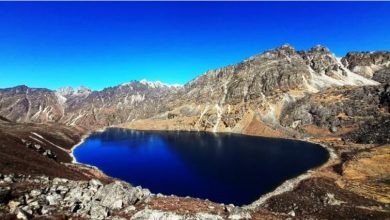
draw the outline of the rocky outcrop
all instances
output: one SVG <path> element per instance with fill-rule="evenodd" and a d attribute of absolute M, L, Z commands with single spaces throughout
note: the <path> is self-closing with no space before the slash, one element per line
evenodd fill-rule
<path fill-rule="evenodd" d="M 384 51 L 379 51 L 377 52 L 353 52 L 347 53 L 347 55 L 341 59 L 341 62 L 349 69 L 353 72 L 357 73 L 365 77 L 370 78 L 375 78 L 377 79 L 381 77 L 375 75 L 383 75 L 383 72 L 377 73 L 381 70 L 389 67 L 390 63 L 390 52 Z"/>
<path fill-rule="evenodd" d="M 390 83 L 390 67 L 384 67 L 384 68 L 379 70 L 375 72 L 374 73 L 372 79 L 376 81 L 384 84 L 386 83 Z"/>
<path fill-rule="evenodd" d="M 51 151 L 52 150 L 46 149 L 45 149 L 40 145 L 36 143 L 29 142 L 25 141 L 27 140 L 21 139 L 22 142 L 26 144 L 24 145 L 28 148 L 33 150 L 50 159 L 56 160 L 57 158 L 56 154 Z"/>
<path fill-rule="evenodd" d="M 373 86 L 369 87 L 347 87 L 336 89 L 330 89 L 304 98 L 286 107 L 283 111 L 280 121 L 281 125 L 296 129 L 302 129 L 302 132 L 307 133 L 304 126 L 313 125 L 322 128 L 330 129 L 334 132 L 342 128 L 353 128 L 358 125 L 369 121 L 373 123 L 378 123 L 382 117 L 389 115 L 387 110 L 383 111 L 383 107 L 387 108 L 387 101 L 384 101 L 386 96 L 384 92 L 386 89 L 382 86 Z"/>
<path fill-rule="evenodd" d="M 0 202 L 0 206 L 15 214 L 18 218 L 27 219 L 40 216 L 55 216 L 59 214 L 66 216 L 81 217 L 89 219 L 105 219 L 115 215 L 115 212 L 125 212 L 129 210 L 135 210 L 134 205 L 143 203 L 153 196 L 148 190 L 137 187 L 133 187 L 127 183 L 120 181 L 115 181 L 109 184 L 102 184 L 99 180 L 93 179 L 89 181 L 73 181 L 65 179 L 55 178 L 51 180 L 46 177 L 27 178 L 26 176 L 16 175 L 5 175 L 0 180 L 0 184 L 9 183 L 20 183 L 28 186 L 28 190 L 17 191 L 20 189 L 14 189 L 13 195 L 8 195 L 12 191 L 8 187 L 6 192 L 1 187 L 0 196 L 5 192 L 7 197 L 2 196 Z"/>
<path fill-rule="evenodd" d="M 307 51 L 301 51 L 299 52 L 305 61 L 308 66 L 316 73 L 320 75 L 324 74 L 331 77 L 336 75 L 337 74 L 341 75 L 346 76 L 347 74 L 346 70 L 342 67 L 336 58 L 330 51 L 329 49 L 322 46 L 317 46 Z"/>
<path fill-rule="evenodd" d="M 211 220 L 234 219 L 238 220 L 243 219 L 251 219 L 252 211 L 231 205 L 218 204 L 203 200 L 190 198 L 182 198 L 174 196 L 154 195 L 149 190 L 138 187 L 134 187 L 127 183 L 116 180 L 110 183 L 103 183 L 98 180 L 94 179 L 87 181 L 76 181 L 60 178 L 49 178 L 45 176 L 30 176 L 9 174 L 5 175 L 0 174 L 0 219 L 16 217 L 22 219 L 42 218 L 59 219 L 79 218 L 86 219 L 157 219 L 161 220 L 180 219 L 187 219 L 200 220 L 207 219 Z"/>

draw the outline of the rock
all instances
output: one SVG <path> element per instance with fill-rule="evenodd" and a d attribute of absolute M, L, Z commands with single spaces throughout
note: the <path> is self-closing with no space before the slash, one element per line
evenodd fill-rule
<path fill-rule="evenodd" d="M 54 207 L 47 206 L 43 206 L 41 210 L 41 214 L 44 215 L 49 215 L 54 211 L 57 209 Z"/>
<path fill-rule="evenodd" d="M 49 205 L 58 205 L 62 199 L 61 195 L 57 194 L 52 194 L 47 196 L 46 197 L 46 201 L 47 201 Z"/>
<path fill-rule="evenodd" d="M 336 133 L 338 131 L 337 127 L 333 126 L 330 128 L 330 130 L 332 133 Z"/>
<path fill-rule="evenodd" d="M 91 207 L 90 212 L 91 213 L 89 213 L 92 219 L 105 219 L 108 215 L 108 211 L 106 207 L 101 206 L 97 204 L 93 204 Z"/>
<path fill-rule="evenodd" d="M 28 202 L 28 206 L 33 210 L 36 211 L 40 209 L 41 207 L 38 201 L 33 201 L 29 203 Z"/>
<path fill-rule="evenodd" d="M 53 181 L 54 186 L 55 185 L 64 184 L 69 182 L 70 181 L 64 178 L 54 178 Z"/>
<path fill-rule="evenodd" d="M 128 184 L 124 182 L 120 181 L 116 181 L 107 185 L 106 185 L 97 192 L 94 199 L 99 201 L 102 206 L 112 209 L 119 209 L 125 206 L 132 205 L 147 198 L 150 194 L 150 191 L 143 189 L 139 187 L 132 187 Z"/>
<path fill-rule="evenodd" d="M 186 219 L 201 220 L 222 220 L 224 219 L 220 216 L 207 213 L 198 213 L 193 217 L 186 217 Z"/>
<path fill-rule="evenodd" d="M 57 157 L 54 153 L 53 154 L 51 150 L 44 150 L 44 153 L 43 151 L 42 155 L 52 159 L 56 159 Z"/>
<path fill-rule="evenodd" d="M 141 220 L 148 219 L 169 220 L 222 220 L 224 219 L 220 216 L 207 213 L 201 213 L 191 214 L 181 215 L 171 212 L 166 212 L 158 210 L 144 209 L 134 214 L 131 218 L 131 220 Z"/>
<path fill-rule="evenodd" d="M 123 209 L 123 212 L 126 213 L 136 210 L 135 206 L 131 205 Z"/>
<path fill-rule="evenodd" d="M 167 117 L 168 119 L 172 119 L 176 117 L 178 115 L 173 113 L 168 113 Z"/>
<path fill-rule="evenodd" d="M 329 205 L 333 205 L 337 206 L 343 204 L 341 203 L 346 203 L 342 201 L 336 199 L 334 194 L 330 193 L 327 193 L 325 198 L 324 202 Z"/>
<path fill-rule="evenodd" d="M 29 206 L 25 206 L 20 209 L 22 210 L 31 216 L 33 215 L 33 212 L 31 207 Z"/>
<path fill-rule="evenodd" d="M 295 215 L 296 215 L 294 210 L 291 211 L 287 214 L 293 217 L 295 217 Z"/>
<path fill-rule="evenodd" d="M 7 197 L 9 196 L 11 192 L 11 188 L 9 187 L 0 187 L 0 203 L 2 203 L 6 202 Z"/>
<path fill-rule="evenodd" d="M 230 205 L 227 205 L 224 207 L 225 211 L 230 213 L 231 212 L 232 212 L 235 206 L 232 204 L 228 204 Z"/>
<path fill-rule="evenodd" d="M 34 149 L 39 152 L 43 150 L 41 145 L 37 144 L 33 144 Z"/>
<path fill-rule="evenodd" d="M 75 186 L 70 188 L 69 192 L 65 195 L 64 200 L 65 201 L 72 203 L 73 203 L 76 201 L 78 201 L 82 203 L 87 203 L 91 201 L 95 195 L 96 191 L 89 188 L 87 186 L 85 189 L 83 185 L 77 185 Z"/>
<path fill-rule="evenodd" d="M 95 192 L 104 185 L 98 180 L 94 179 L 93 179 L 89 181 L 89 189 L 95 191 Z"/>
<path fill-rule="evenodd" d="M 56 190 L 56 192 L 62 195 L 63 195 L 69 191 L 69 188 L 63 185 L 59 185 Z"/>
<path fill-rule="evenodd" d="M 160 198 L 166 197 L 166 196 L 160 193 L 157 193 L 156 196 Z"/>
<path fill-rule="evenodd" d="M 12 201 L 14 200 L 10 201 L 9 200 L 8 207 L 10 209 L 10 213 L 14 213 L 15 211 L 21 203 L 17 201 Z"/>
<path fill-rule="evenodd" d="M 149 219 L 168 220 L 184 220 L 184 217 L 174 213 L 170 212 L 165 212 L 157 210 L 144 209 L 134 214 L 131 218 L 131 220 L 142 220 Z"/>
<path fill-rule="evenodd" d="M 72 205 L 70 209 L 72 213 L 76 213 L 80 208 L 81 210 L 81 207 L 80 202 L 75 202 L 74 205 Z"/>
<path fill-rule="evenodd" d="M 93 186 L 98 187 L 103 186 L 103 185 L 99 180 L 95 179 L 91 179 L 89 182 L 89 186 Z"/>
<path fill-rule="evenodd" d="M 17 218 L 20 219 L 27 220 L 32 218 L 33 216 L 27 212 L 21 209 L 22 208 L 17 208 L 15 212 Z"/>
<path fill-rule="evenodd" d="M 228 219 L 236 220 L 245 219 L 251 219 L 251 216 L 249 211 L 241 208 L 239 207 L 236 207 L 232 208 L 232 209 L 229 214 Z"/>
<path fill-rule="evenodd" d="M 5 181 L 3 182 L 11 183 L 15 182 L 14 181 L 12 176 L 5 176 L 3 180 Z"/>
<path fill-rule="evenodd" d="M 119 216 L 115 216 L 110 219 L 112 220 L 128 220 L 126 218 L 118 217 Z"/>
<path fill-rule="evenodd" d="M 42 194 L 41 190 L 37 189 L 35 189 L 31 191 L 29 195 L 32 197 L 36 197 Z"/>

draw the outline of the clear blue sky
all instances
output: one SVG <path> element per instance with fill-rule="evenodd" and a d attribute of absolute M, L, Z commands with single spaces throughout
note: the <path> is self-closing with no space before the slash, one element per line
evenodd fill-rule
<path fill-rule="evenodd" d="M 134 80 L 159 80 L 169 83 L 184 83 L 209 69 L 213 69 L 238 62 L 250 56 L 285 43 L 289 43 L 298 49 L 306 49 L 318 44 L 327 46 L 340 57 L 349 51 L 390 50 L 390 2 L 369 3 L 365 2 L 247 2 L 167 2 L 83 2 L 0 2 L 0 88 L 24 84 L 33 87 L 44 87 L 54 89 L 64 86 L 75 86 L 84 85 L 96 90 Z"/>

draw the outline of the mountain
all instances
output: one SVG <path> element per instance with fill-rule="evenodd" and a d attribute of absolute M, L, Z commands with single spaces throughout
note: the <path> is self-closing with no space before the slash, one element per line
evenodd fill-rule
<path fill-rule="evenodd" d="M 251 134 L 260 133 L 272 136 L 286 136 L 297 135 L 295 127 L 287 126 L 280 116 L 286 108 L 311 94 L 322 94 L 329 89 L 335 89 L 345 86 L 356 88 L 363 86 L 379 86 L 378 82 L 354 73 L 343 65 L 341 61 L 325 47 L 317 46 L 307 51 L 297 51 L 288 44 L 252 57 L 238 64 L 215 70 L 209 71 L 188 83 L 184 87 L 179 93 L 166 97 L 159 114 L 147 119 L 126 123 L 123 127 L 142 129 L 175 129 L 237 132 Z M 333 123 L 321 126 L 331 128 Z"/>
<path fill-rule="evenodd" d="M 158 215 L 168 218 L 259 219 L 285 219 L 291 217 L 301 219 L 388 219 L 390 156 L 390 52 L 351 52 L 340 58 L 323 46 L 316 46 L 308 50 L 298 51 L 288 44 L 251 57 L 237 64 L 218 69 L 208 71 L 182 86 L 165 84 L 161 82 L 134 81 L 96 91 L 83 87 L 74 89 L 70 87 L 53 90 L 20 86 L 0 90 L 0 218 L 11 218 L 17 215 L 28 217 L 46 215 L 89 218 L 110 216 L 140 219 L 148 219 Z M 244 208 L 210 202 L 205 200 L 172 196 L 153 195 L 146 190 L 116 181 L 93 168 L 72 163 L 71 148 L 86 135 L 93 131 L 108 126 L 153 130 L 186 130 L 220 132 L 231 132 L 268 137 L 279 137 L 303 140 L 320 144 L 329 150 L 330 158 L 327 163 L 287 182 Z M 130 197 L 136 199 L 127 207 L 123 207 Z M 175 214 L 178 210 L 182 212 L 180 216 Z M 28 195 L 36 199 L 26 199 Z M 37 185 L 45 187 L 40 190 Z"/>
<path fill-rule="evenodd" d="M 46 89 L 30 88 L 26 86 L 16 86 L 16 87 L 4 89 L 0 89 L 0 115 L 12 121 L 19 122 L 44 122 L 51 121 L 58 122 L 64 114 L 64 107 L 61 103 L 56 95 L 53 91 Z"/>
<path fill-rule="evenodd" d="M 75 89 L 68 87 L 59 89 L 55 91 L 46 89 L 36 88 L 29 88 L 26 86 L 20 86 L 4 89 L 0 89 L 0 115 L 12 121 L 19 122 L 57 122 L 68 125 L 79 125 L 83 127 L 94 128 L 116 124 L 131 120 L 137 117 L 141 117 L 148 114 L 152 114 L 156 111 L 153 103 L 159 102 L 161 97 L 175 93 L 182 88 L 181 86 L 164 84 L 160 82 L 149 82 L 144 80 L 142 81 L 134 81 L 117 86 L 104 89 L 101 91 L 92 91 L 88 88 L 82 87 Z"/>
<path fill-rule="evenodd" d="M 361 61 L 350 53 L 340 61 L 325 47 L 317 46 L 307 51 L 297 51 L 288 44 L 252 57 L 240 63 L 223 68 L 209 71 L 183 86 L 169 85 L 159 82 L 135 81 L 97 91 L 82 87 L 76 89 L 70 88 L 61 88 L 56 91 L 44 89 L 34 89 L 23 86 L 0 90 L 0 115 L 13 121 L 20 122 L 41 122 L 52 121 L 74 126 L 77 125 L 89 128 L 97 128 L 117 124 L 127 123 L 150 118 L 166 119 L 176 117 L 185 117 L 188 122 L 182 129 L 220 131 L 240 131 L 252 121 L 253 115 L 257 115 L 257 120 L 267 122 L 274 122 L 278 120 L 281 108 L 289 103 L 302 97 L 309 93 L 315 93 L 330 87 L 349 85 L 354 86 L 379 84 L 374 80 L 369 79 L 353 72 L 359 62 L 363 65 L 372 65 L 369 61 Z M 382 65 L 388 57 L 385 52 L 378 52 L 381 58 L 373 59 L 373 65 Z M 250 118 L 245 122 L 241 122 L 246 116 Z M 375 80 L 380 76 L 376 73 Z M 384 78 L 389 74 L 383 73 Z"/>

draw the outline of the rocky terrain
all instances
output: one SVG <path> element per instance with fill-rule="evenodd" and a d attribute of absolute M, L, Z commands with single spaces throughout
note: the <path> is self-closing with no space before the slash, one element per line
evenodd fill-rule
<path fill-rule="evenodd" d="M 32 217 L 53 216 L 59 219 L 73 217 L 84 219 L 96 218 L 171 219 L 284 219 L 288 218 L 309 219 L 390 219 L 390 175 L 390 71 L 390 52 L 352 52 L 339 59 L 323 46 L 317 46 L 305 51 L 298 51 L 286 44 L 227 67 L 209 71 L 182 86 L 164 84 L 160 82 L 135 81 L 97 91 L 92 91 L 84 87 L 76 89 L 64 88 L 55 91 L 21 86 L 0 90 L 0 172 L 2 176 L 0 195 L 0 216 L 11 219 L 16 216 L 28 218 Z M 325 145 L 332 153 L 332 157 L 325 165 L 283 185 L 270 194 L 245 207 L 237 207 L 189 198 L 171 196 L 153 195 L 147 191 L 110 178 L 92 168 L 71 163 L 70 149 L 90 132 L 108 126 L 116 126 L 134 129 L 183 130 L 242 133 L 261 136 L 300 139 Z M 116 201 L 106 199 L 108 194 L 118 196 Z M 41 193 L 31 194 L 35 189 Z"/>

